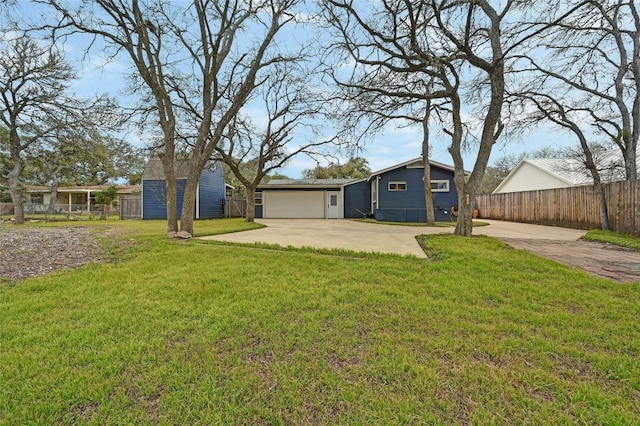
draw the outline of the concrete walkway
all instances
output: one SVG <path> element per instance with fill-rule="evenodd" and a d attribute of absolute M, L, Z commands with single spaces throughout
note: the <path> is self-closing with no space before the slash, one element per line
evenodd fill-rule
<path fill-rule="evenodd" d="M 356 251 L 390 253 L 426 258 L 425 254 L 416 241 L 415 236 L 425 234 L 453 233 L 454 227 L 425 227 L 389 225 L 359 222 L 350 220 L 304 219 L 259 219 L 255 221 L 267 226 L 261 229 L 221 235 L 202 237 L 204 239 L 244 243 L 258 243 L 277 244 L 283 246 L 346 249 Z M 586 231 L 554 227 L 488 220 L 483 220 L 491 225 L 474 228 L 474 235 L 486 235 L 497 238 L 517 238 L 574 241 L 584 235 Z"/>

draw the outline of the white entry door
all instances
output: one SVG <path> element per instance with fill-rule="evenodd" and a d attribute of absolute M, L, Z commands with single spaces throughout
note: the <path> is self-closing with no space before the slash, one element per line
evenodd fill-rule
<path fill-rule="evenodd" d="M 327 218 L 332 219 L 336 219 L 340 218 L 340 205 L 339 200 L 340 192 L 334 191 L 326 191 L 327 214 Z"/>

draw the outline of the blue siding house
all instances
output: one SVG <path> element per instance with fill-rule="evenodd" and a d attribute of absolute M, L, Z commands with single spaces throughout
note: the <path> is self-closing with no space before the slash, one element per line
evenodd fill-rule
<path fill-rule="evenodd" d="M 424 173 L 422 157 L 411 160 L 373 173 L 367 178 L 347 181 L 339 179 L 318 181 L 314 180 L 273 180 L 266 184 L 259 186 L 256 196 L 256 218 L 353 218 L 372 217 L 381 221 L 412 222 L 426 222 L 426 213 L 423 177 Z M 454 181 L 454 167 L 431 161 L 431 170 L 432 190 L 436 221 L 448 221 L 450 208 L 458 203 L 458 196 Z M 334 207 L 338 209 L 337 213 L 331 211 Z"/>
<path fill-rule="evenodd" d="M 225 184 L 222 166 L 218 161 L 212 161 L 205 168 L 200 177 L 197 192 L 194 213 L 194 219 L 208 219 L 224 217 Z M 142 219 L 166 219 L 166 185 L 164 173 L 160 158 L 154 157 L 146 164 L 142 179 Z M 177 209 L 180 217 L 189 167 L 188 159 L 183 161 L 176 161 L 177 189 Z"/>
<path fill-rule="evenodd" d="M 407 222 L 426 222 L 426 215 L 424 185 L 424 168 L 421 157 L 374 173 L 368 178 L 371 186 L 371 212 L 377 220 L 384 221 Z M 454 169 L 446 165 L 431 161 L 431 180 L 433 200 L 436 221 L 444 221 L 449 220 L 450 207 L 458 204 L 458 196 L 454 181 Z"/>
<path fill-rule="evenodd" d="M 349 183 L 344 186 L 344 218 L 360 218 L 369 217 L 372 215 L 371 208 L 371 186 L 368 179 L 364 179 Z"/>

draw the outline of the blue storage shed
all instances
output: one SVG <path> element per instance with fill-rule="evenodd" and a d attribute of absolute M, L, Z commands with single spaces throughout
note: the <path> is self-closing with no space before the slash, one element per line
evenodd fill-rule
<path fill-rule="evenodd" d="M 222 166 L 219 161 L 212 161 L 206 165 L 200 176 L 198 184 L 194 214 L 194 219 L 208 219 L 224 217 L 225 184 Z M 154 157 L 146 164 L 142 179 L 142 219 L 166 219 L 167 214 L 166 201 L 166 181 L 163 166 L 159 157 Z M 177 180 L 177 210 L 180 217 L 189 167 L 189 160 L 177 160 L 175 165 Z"/>

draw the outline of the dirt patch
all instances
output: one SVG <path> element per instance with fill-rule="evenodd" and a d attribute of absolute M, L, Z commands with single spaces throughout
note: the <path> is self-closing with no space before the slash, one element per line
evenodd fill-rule
<path fill-rule="evenodd" d="M 36 228 L 16 226 L 0 226 L 0 280 L 5 279 L 12 281 L 18 281 L 29 277 L 41 275 L 62 269 L 71 269 L 101 260 L 102 249 L 98 243 L 96 232 L 90 229 L 81 227 L 53 228 Z"/>
<path fill-rule="evenodd" d="M 507 238 L 499 238 L 516 249 L 523 249 L 535 254 L 575 267 L 582 269 L 593 275 L 613 280 L 619 282 L 640 282 L 640 252 L 635 250 L 623 248 L 611 244 L 582 240 L 572 241 L 543 240 Z"/>

